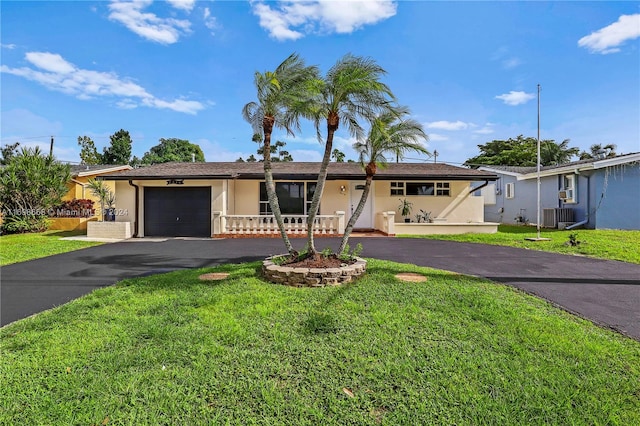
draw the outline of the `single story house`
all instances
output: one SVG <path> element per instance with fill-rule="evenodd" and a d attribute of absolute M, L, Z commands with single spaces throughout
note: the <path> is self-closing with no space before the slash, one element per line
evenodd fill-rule
<path fill-rule="evenodd" d="M 97 220 L 101 215 L 100 204 L 98 198 L 94 196 L 88 188 L 88 181 L 110 173 L 123 171 L 133 169 L 128 165 L 71 165 L 71 179 L 67 184 L 68 192 L 63 196 L 62 201 L 70 201 L 74 199 L 89 199 L 94 201 L 95 214 L 90 217 L 55 218 L 51 220 L 51 224 L 49 229 L 60 230 L 86 230 L 87 226 L 86 221 Z M 115 191 L 115 185 L 112 181 L 106 183 L 112 191 Z"/>
<path fill-rule="evenodd" d="M 542 167 L 540 172 L 541 226 L 556 228 L 583 226 L 590 229 L 609 229 L 640 230 L 640 152 L 608 158 L 600 158 L 578 161 L 560 165 Z M 492 221 L 510 224 L 526 223 L 537 224 L 537 167 L 485 166 L 478 170 L 498 175 L 499 179 L 478 191 L 484 196 L 485 206 L 485 219 Z"/>
<path fill-rule="evenodd" d="M 133 236 L 239 237 L 244 236 L 279 235 L 272 217 L 266 193 L 262 163 L 220 162 L 193 162 L 189 163 L 165 163 L 108 174 L 100 178 L 115 183 L 116 203 L 116 224 L 122 223 L 131 228 Z M 374 179 L 368 202 L 356 225 L 357 229 L 374 230 L 389 234 L 496 232 L 497 224 L 484 222 L 483 198 L 473 194 L 473 185 L 486 185 L 498 178 L 494 173 L 442 164 L 393 163 L 378 171 Z M 357 163 L 330 163 L 318 217 L 314 225 L 316 235 L 340 235 L 344 230 L 346 222 L 359 201 L 364 182 L 364 172 Z M 273 172 L 281 209 L 284 215 L 288 233 L 294 236 L 306 234 L 306 216 L 321 163 L 297 162 L 273 162 Z M 398 213 L 398 206 L 405 198 L 412 204 L 411 222 L 407 223 Z M 419 222 L 415 215 L 421 212 L 433 219 Z"/>

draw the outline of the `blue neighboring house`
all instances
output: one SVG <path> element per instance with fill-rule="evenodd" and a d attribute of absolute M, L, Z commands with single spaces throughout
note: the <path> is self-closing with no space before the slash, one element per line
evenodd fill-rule
<path fill-rule="evenodd" d="M 608 158 L 583 160 L 555 166 L 542 167 L 540 174 L 541 226 L 570 229 L 580 226 L 591 229 L 609 229 L 640 230 L 640 152 Z M 537 167 L 486 166 L 478 169 L 496 173 L 500 179 L 478 190 L 485 199 L 485 220 L 507 224 L 537 224 Z"/>

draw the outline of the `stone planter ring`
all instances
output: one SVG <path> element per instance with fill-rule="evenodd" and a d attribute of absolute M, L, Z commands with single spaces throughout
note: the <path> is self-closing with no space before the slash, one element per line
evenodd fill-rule
<path fill-rule="evenodd" d="M 353 264 L 346 264 L 337 268 L 311 268 L 291 267 L 279 265 L 272 260 L 283 256 L 280 255 L 267 258 L 263 262 L 262 269 L 262 273 L 265 278 L 271 282 L 295 287 L 315 287 L 334 286 L 350 282 L 364 274 L 366 270 L 366 260 L 357 257 Z"/>

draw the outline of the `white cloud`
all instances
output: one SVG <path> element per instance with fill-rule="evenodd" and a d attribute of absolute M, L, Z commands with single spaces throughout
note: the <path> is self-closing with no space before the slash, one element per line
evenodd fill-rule
<path fill-rule="evenodd" d="M 435 133 L 430 133 L 428 134 L 429 140 L 430 142 L 434 142 L 445 141 L 449 140 L 449 137 L 447 136 Z"/>
<path fill-rule="evenodd" d="M 522 64 L 522 62 L 519 58 L 515 57 L 511 57 L 506 59 L 502 61 L 502 64 L 505 69 L 512 69 Z"/>
<path fill-rule="evenodd" d="M 146 39 L 163 44 L 171 44 L 177 42 L 181 35 L 190 32 L 190 22 L 186 20 L 181 20 L 170 18 L 162 18 L 152 13 L 143 13 L 142 10 L 151 4 L 152 0 L 140 0 L 132 2 L 124 2 L 115 0 L 109 6 L 110 12 L 109 19 L 122 23 L 130 30 Z M 178 2 L 181 4 L 188 2 Z"/>
<path fill-rule="evenodd" d="M 312 150 L 288 150 L 291 155 L 295 161 L 306 162 L 321 162 L 323 155 L 321 152 Z"/>
<path fill-rule="evenodd" d="M 54 54 L 46 52 L 28 52 L 26 55 L 26 59 L 38 68 L 55 73 L 64 74 L 68 74 L 76 70 L 74 66 L 65 60 L 58 54 Z"/>
<path fill-rule="evenodd" d="M 351 1 L 313 0 L 315 1 L 280 1 L 272 7 L 262 2 L 256 2 L 252 4 L 254 14 L 260 18 L 260 26 L 269 32 L 270 36 L 278 40 L 296 40 L 309 33 L 350 33 L 366 25 L 374 24 L 396 15 L 397 4 L 391 0 Z"/>
<path fill-rule="evenodd" d="M 446 121 L 438 121 L 426 123 L 425 126 L 429 129 L 434 129 L 452 131 L 463 130 L 469 128 L 470 124 L 458 120 L 454 122 Z"/>
<path fill-rule="evenodd" d="M 6 44 L 2 43 L 1 46 L 3 48 L 9 49 L 12 50 L 16 48 L 17 46 L 14 44 Z"/>
<path fill-rule="evenodd" d="M 259 19 L 260 26 L 268 30 L 271 36 L 272 37 L 278 40 L 295 40 L 302 37 L 304 35 L 299 32 L 291 30 L 287 27 L 292 24 L 292 18 L 284 15 L 284 13 L 272 10 L 270 7 L 261 3 L 253 5 L 254 14 L 259 15 L 260 21 Z"/>
<path fill-rule="evenodd" d="M 510 55 L 509 48 L 506 46 L 501 46 L 491 55 L 491 59 L 495 61 L 500 61 L 503 68 L 508 69 L 512 69 L 522 64 L 523 63 L 521 59 L 517 57 Z"/>
<path fill-rule="evenodd" d="M 212 31 L 218 28 L 218 23 L 216 18 L 212 16 L 209 8 L 205 6 L 203 17 L 205 25 L 208 29 L 212 30 Z"/>
<path fill-rule="evenodd" d="M 188 12 L 190 12 L 193 8 L 195 4 L 195 0 L 167 0 L 174 8 L 184 10 Z"/>
<path fill-rule="evenodd" d="M 204 109 L 204 105 L 199 102 L 180 99 L 169 101 L 159 99 L 149 93 L 142 87 L 129 79 L 123 79 L 114 73 L 96 71 L 77 68 L 59 55 L 47 52 L 28 52 L 25 56 L 26 60 L 39 69 L 25 67 L 19 68 L 11 68 L 5 65 L 0 65 L 0 72 L 16 75 L 38 83 L 50 89 L 74 96 L 83 100 L 92 99 L 98 97 L 111 97 L 120 98 L 115 102 L 118 107 L 129 109 L 142 106 L 160 109 L 166 109 L 191 114 L 195 114 L 200 110 Z"/>
<path fill-rule="evenodd" d="M 333 147 L 338 149 L 346 153 L 346 150 L 350 150 L 357 141 L 355 137 L 350 136 L 346 138 L 341 136 L 334 136 Z M 320 145 L 324 148 L 324 144 Z M 316 141 L 317 143 L 317 138 Z"/>
<path fill-rule="evenodd" d="M 535 98 L 534 94 L 527 93 L 520 91 L 511 91 L 507 94 L 503 94 L 494 97 L 503 101 L 506 105 L 516 106 L 525 103 Z"/>
<path fill-rule="evenodd" d="M 632 15 L 623 15 L 619 17 L 618 21 L 597 31 L 593 32 L 589 35 L 581 38 L 578 42 L 578 46 L 587 48 L 592 53 L 608 54 L 620 51 L 619 46 L 628 40 L 632 40 L 640 37 L 640 14 L 634 14 Z"/>
<path fill-rule="evenodd" d="M 480 129 L 474 131 L 474 132 L 472 133 L 485 135 L 486 134 L 490 134 L 494 133 L 494 129 L 492 128 L 490 124 L 488 124 L 486 125 Z"/>

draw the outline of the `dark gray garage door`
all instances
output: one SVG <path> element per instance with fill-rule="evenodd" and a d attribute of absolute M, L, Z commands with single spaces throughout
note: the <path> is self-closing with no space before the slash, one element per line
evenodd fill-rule
<path fill-rule="evenodd" d="M 145 187 L 144 192 L 144 236 L 173 236 L 206 237 L 211 237 L 211 187 L 178 187 L 165 188 Z"/>

